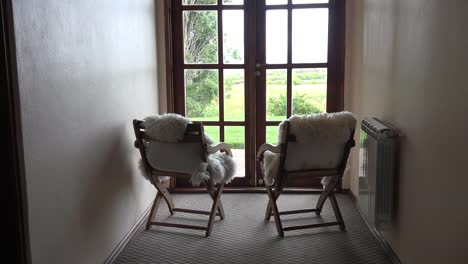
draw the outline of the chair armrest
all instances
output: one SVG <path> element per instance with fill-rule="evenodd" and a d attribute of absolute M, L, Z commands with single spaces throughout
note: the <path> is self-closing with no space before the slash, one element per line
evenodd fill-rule
<path fill-rule="evenodd" d="M 232 152 L 229 146 L 225 143 L 221 142 L 221 143 L 211 145 L 207 145 L 207 151 L 209 154 L 213 154 L 217 152 L 218 151 L 226 152 L 228 155 L 232 157 Z"/>
<path fill-rule="evenodd" d="M 263 160 L 263 155 L 265 151 L 269 151 L 275 153 L 281 153 L 281 147 L 280 145 L 276 145 L 276 146 L 266 143 L 261 146 L 260 147 L 257 153 L 257 160 L 259 161 Z"/>

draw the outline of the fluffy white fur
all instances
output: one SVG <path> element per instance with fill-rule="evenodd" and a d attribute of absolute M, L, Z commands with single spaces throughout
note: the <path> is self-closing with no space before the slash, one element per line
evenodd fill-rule
<path fill-rule="evenodd" d="M 350 136 L 350 132 L 356 128 L 356 117 L 351 112 L 343 111 L 345 112 L 315 114 L 309 115 L 294 115 L 289 118 L 290 126 L 290 133 L 295 135 L 297 143 L 310 145 L 317 144 L 323 145 L 330 144 L 342 144 L 346 143 Z M 264 180 L 266 185 L 272 185 L 277 175 L 279 164 L 279 154 L 267 152 L 265 154 L 264 166 L 265 164 L 264 172 L 265 176 Z M 280 123 L 278 137 L 278 142 L 282 144 L 283 135 L 285 128 L 285 123 L 284 121 Z M 331 182 L 331 177 L 323 177 L 321 182 L 324 186 Z"/>
<path fill-rule="evenodd" d="M 279 168 L 280 159 L 279 158 L 280 155 L 269 151 L 265 151 L 264 156 L 264 176 L 265 174 L 264 181 L 265 185 L 269 186 L 273 185 L 274 181 L 274 179 L 276 179 Z"/>
<path fill-rule="evenodd" d="M 325 143 L 345 143 L 349 139 L 350 131 L 356 129 L 356 117 L 352 113 L 345 111 L 344 112 L 312 114 L 313 115 L 294 115 L 289 118 L 290 126 L 290 133 L 295 135 L 297 143 L 318 143 L 316 142 Z M 279 128 L 278 143 L 282 140 L 283 136 L 282 135 L 284 131 L 285 122 L 281 122 Z"/>
<path fill-rule="evenodd" d="M 162 142 L 175 143 L 183 140 L 186 128 L 191 121 L 183 116 L 176 114 L 164 114 L 145 117 L 143 124 L 147 135 L 153 140 Z M 214 183 L 227 183 L 231 181 L 235 174 L 236 169 L 236 165 L 233 158 L 227 155 L 221 153 L 209 154 L 206 162 L 200 162 L 200 164 L 193 173 L 190 180 L 194 186 L 197 186 L 205 180 L 211 179 Z M 150 171 L 146 169 L 141 159 L 140 158 L 139 167 L 144 177 L 149 181 Z M 213 140 L 205 134 L 205 139 L 207 144 L 213 144 Z M 170 177 L 159 177 L 159 181 L 164 181 Z M 151 160 L 150 153 L 147 151 L 148 159 Z"/>
<path fill-rule="evenodd" d="M 143 125 L 145 128 L 146 134 L 154 140 L 164 142 L 177 142 L 183 140 L 184 136 L 185 130 L 188 124 L 191 123 L 189 119 L 177 114 L 167 113 L 169 114 L 155 115 L 146 117 L 143 121 Z"/>
<path fill-rule="evenodd" d="M 233 158 L 229 156 L 222 153 L 216 153 L 208 155 L 207 162 L 200 165 L 198 172 L 193 174 L 190 180 L 193 185 L 196 186 L 200 185 L 203 181 L 211 179 L 214 183 L 229 183 L 234 177 L 236 170 L 236 164 Z"/>

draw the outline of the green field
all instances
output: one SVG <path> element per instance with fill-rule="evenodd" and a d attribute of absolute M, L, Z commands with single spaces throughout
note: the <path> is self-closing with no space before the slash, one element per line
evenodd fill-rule
<path fill-rule="evenodd" d="M 225 121 L 244 121 L 244 84 L 235 84 L 230 91 L 225 92 Z M 326 105 L 326 84 L 301 84 L 293 86 L 293 96 L 305 95 L 311 103 L 322 111 L 325 111 Z M 225 142 L 229 144 L 232 148 L 244 148 L 245 134 L 244 127 L 236 126 L 225 127 Z M 216 98 L 207 109 L 204 117 L 189 117 L 195 121 L 214 121 L 218 120 L 219 114 L 217 107 L 218 101 Z M 281 95 L 286 96 L 286 85 L 281 85 L 271 84 L 267 86 L 267 97 L 274 97 L 278 99 Z M 267 142 L 274 144 L 277 142 L 277 126 L 267 127 Z M 205 126 L 205 132 L 215 141 L 219 141 L 219 127 L 215 126 Z M 286 119 L 286 109 L 284 109 L 284 115 L 280 116 L 276 116 L 268 114 L 273 106 L 267 104 L 267 121 L 280 121 Z"/>

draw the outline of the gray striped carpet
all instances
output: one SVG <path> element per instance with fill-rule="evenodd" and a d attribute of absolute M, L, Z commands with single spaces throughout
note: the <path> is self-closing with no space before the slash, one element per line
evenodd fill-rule
<path fill-rule="evenodd" d="M 267 203 L 267 194 L 223 194 L 221 198 L 225 209 L 226 218 L 221 221 L 217 220 L 214 226 L 212 236 L 208 238 L 204 237 L 204 231 L 190 230 L 154 226 L 148 232 L 141 228 L 120 254 L 114 263 L 284 263 L 390 263 L 389 259 L 369 230 L 357 211 L 349 196 L 345 195 L 336 195 L 346 224 L 346 231 L 342 231 L 336 226 L 285 232 L 285 238 L 278 238 L 273 219 L 268 222 L 264 220 L 264 214 Z M 280 210 L 288 210 L 313 208 L 319 195 L 305 194 L 284 194 L 279 198 L 278 205 Z M 327 200 L 323 213 L 319 217 L 313 213 L 282 216 L 284 226 L 315 223 L 334 219 L 331 203 Z M 176 207 L 206 210 L 210 209 L 211 201 L 207 194 L 175 194 L 174 199 Z M 165 204 L 162 203 L 157 216 L 157 220 L 204 225 L 209 217 L 177 212 L 174 216 L 170 216 Z"/>

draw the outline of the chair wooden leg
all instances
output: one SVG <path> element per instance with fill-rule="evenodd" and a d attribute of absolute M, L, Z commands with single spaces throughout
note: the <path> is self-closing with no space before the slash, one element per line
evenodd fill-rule
<path fill-rule="evenodd" d="M 266 210 L 265 216 L 265 220 L 269 221 L 272 215 L 272 210 L 270 201 L 269 199 L 268 204 Z"/>
<path fill-rule="evenodd" d="M 276 195 L 274 194 L 272 188 L 268 186 L 269 187 L 266 187 L 269 198 L 269 203 L 274 217 L 277 230 L 278 234 L 280 237 L 284 237 L 284 232 L 282 226 L 281 220 L 280 220 L 278 208 L 276 203 L 276 199 L 279 195 L 280 194 Z"/>
<path fill-rule="evenodd" d="M 209 194 L 213 200 L 214 203 L 215 198 L 215 194 L 216 190 L 213 183 L 207 182 L 206 181 L 206 186 Z M 225 215 L 223 206 L 221 201 L 220 199 L 218 206 L 218 213 L 222 221 L 225 217 Z"/>
<path fill-rule="evenodd" d="M 344 221 L 339 208 L 335 195 L 333 193 L 329 196 L 331 204 L 338 223 L 339 223 L 340 227 L 341 230 L 345 230 L 345 226 Z"/>
<path fill-rule="evenodd" d="M 337 182 L 332 183 L 331 181 L 322 192 L 317 202 L 316 209 L 318 210 L 314 213 L 316 213 L 316 215 L 320 215 L 321 212 L 324 204 L 326 200 L 333 192 L 333 191 L 337 184 Z"/>
<path fill-rule="evenodd" d="M 269 221 L 272 215 L 272 208 L 271 203 L 268 203 L 265 215 L 265 220 Z M 276 201 L 278 200 L 280 193 L 279 189 L 278 191 L 274 192 L 274 190 L 272 193 L 275 200 Z"/>
<path fill-rule="evenodd" d="M 219 207 L 221 194 L 223 190 L 224 186 L 224 184 L 220 184 L 216 191 L 215 192 L 214 196 L 213 203 L 210 215 L 206 232 L 206 237 L 210 236 L 212 231 L 212 230 L 216 215 L 216 211 L 217 212 Z"/>
<path fill-rule="evenodd" d="M 155 186 L 159 193 L 161 193 L 161 194 L 166 202 L 168 207 L 171 214 L 172 215 L 174 215 L 174 209 L 175 207 L 171 196 L 167 189 L 167 187 L 161 182 L 156 182 Z"/>
<path fill-rule="evenodd" d="M 158 209 L 161 199 L 162 196 L 159 191 L 158 191 L 155 198 L 149 215 L 148 218 L 146 225 L 146 230 L 148 230 L 149 229 L 151 225 L 152 219 L 154 219 L 156 213 Z"/>

